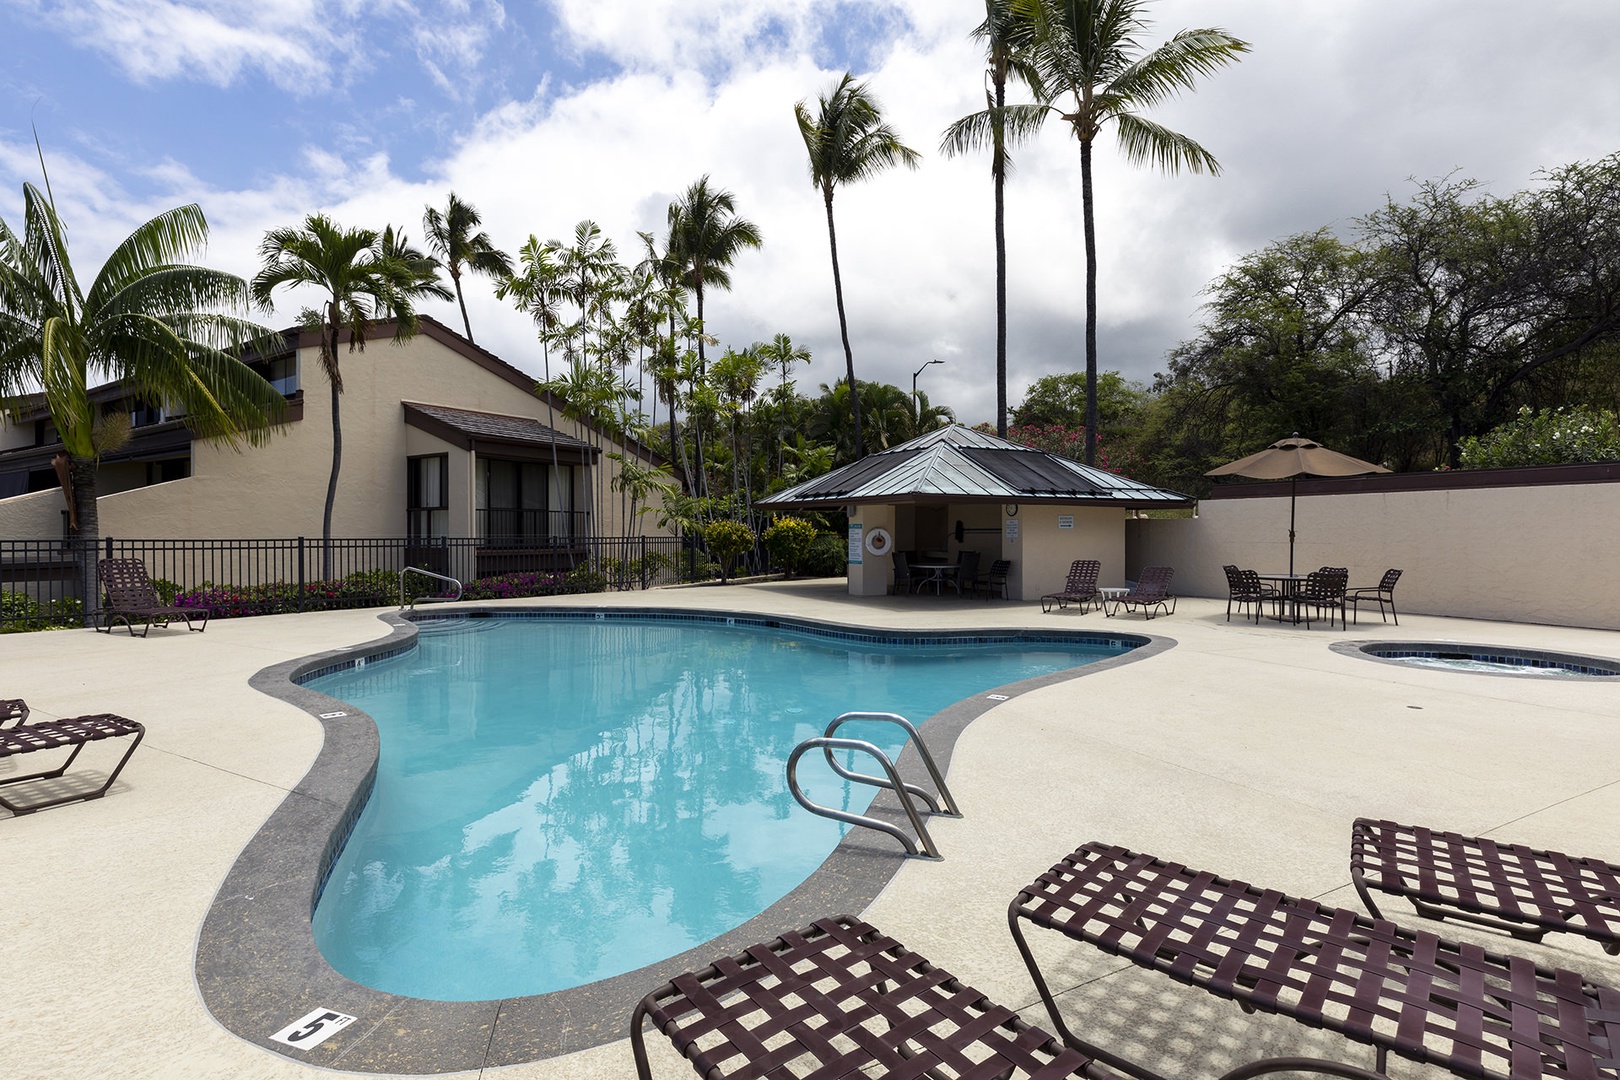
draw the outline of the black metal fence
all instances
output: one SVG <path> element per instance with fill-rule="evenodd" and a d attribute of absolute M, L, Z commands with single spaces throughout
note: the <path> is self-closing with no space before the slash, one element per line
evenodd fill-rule
<path fill-rule="evenodd" d="M 103 538 L 86 558 L 131 558 L 143 561 L 163 600 L 210 608 L 218 617 L 376 606 L 399 602 L 399 572 L 411 566 L 461 580 L 469 599 L 484 599 L 566 592 L 643 589 L 716 577 L 714 565 L 696 538 L 575 536 L 554 544 L 492 546 L 485 538 L 334 539 L 328 544 L 317 538 L 174 540 Z M 0 631 L 83 625 L 98 604 L 86 608 L 79 552 L 70 542 L 0 540 Z M 406 578 L 413 595 L 438 595 L 440 583 L 414 574 Z"/>

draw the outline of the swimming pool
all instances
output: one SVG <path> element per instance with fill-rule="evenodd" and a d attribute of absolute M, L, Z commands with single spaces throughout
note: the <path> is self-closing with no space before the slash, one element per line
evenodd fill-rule
<path fill-rule="evenodd" d="M 749 919 L 802 882 L 838 843 L 842 827 L 800 810 L 787 791 L 782 767 L 792 747 L 850 709 L 891 710 L 918 720 L 978 691 L 1121 654 L 1129 644 L 996 644 L 958 638 L 925 645 L 881 643 L 710 621 L 495 619 L 424 622 L 417 648 L 400 657 L 320 677 L 307 684 L 370 712 L 382 735 L 376 789 L 330 876 L 313 920 L 317 943 L 335 969 L 358 982 L 389 992 L 439 1000 L 476 1000 L 542 993 L 595 981 L 681 952 Z M 806 792 L 819 801 L 860 809 L 871 793 L 804 770 Z M 859 731 L 844 731 L 895 746 L 881 727 Z"/>

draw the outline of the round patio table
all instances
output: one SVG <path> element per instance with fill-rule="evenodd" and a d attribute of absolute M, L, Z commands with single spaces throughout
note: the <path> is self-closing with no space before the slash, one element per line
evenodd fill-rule
<path fill-rule="evenodd" d="M 918 585 L 919 591 L 922 585 L 933 583 L 936 589 L 936 595 L 942 595 L 942 586 L 948 574 L 955 579 L 953 583 L 958 594 L 961 594 L 960 581 L 956 576 L 960 565 L 956 563 L 914 563 L 910 564 L 913 569 L 930 571 L 930 576 L 919 581 Z"/>
<path fill-rule="evenodd" d="M 1262 574 L 1256 574 L 1260 581 L 1275 584 L 1277 588 L 1278 614 L 1274 617 L 1277 622 L 1287 621 L 1282 614 L 1283 607 L 1287 605 L 1293 607 L 1292 624 L 1297 625 L 1301 620 L 1298 607 L 1292 603 L 1301 583 L 1307 579 L 1308 575 L 1302 574 Z"/>

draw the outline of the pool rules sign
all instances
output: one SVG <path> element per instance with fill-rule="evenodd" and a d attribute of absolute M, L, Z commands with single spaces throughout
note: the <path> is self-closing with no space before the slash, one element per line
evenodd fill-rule
<path fill-rule="evenodd" d="M 330 1010 L 317 1008 L 270 1037 L 272 1041 L 304 1050 L 313 1048 L 352 1023 L 356 1017 Z"/>

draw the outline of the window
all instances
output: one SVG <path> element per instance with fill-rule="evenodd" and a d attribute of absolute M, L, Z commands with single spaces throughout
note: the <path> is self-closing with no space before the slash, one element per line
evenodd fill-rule
<path fill-rule="evenodd" d="M 448 536 L 447 454 L 408 458 L 408 501 L 407 514 L 408 536 L 413 539 L 435 538 Z"/>
<path fill-rule="evenodd" d="M 252 369 L 263 377 L 280 393 L 287 398 L 293 396 L 299 389 L 297 354 L 291 354 L 252 364 Z"/>
<path fill-rule="evenodd" d="M 493 544 L 519 546 L 547 544 L 572 535 L 572 467 L 563 467 L 555 471 L 547 464 L 480 458 L 477 473 L 478 536 Z"/>

